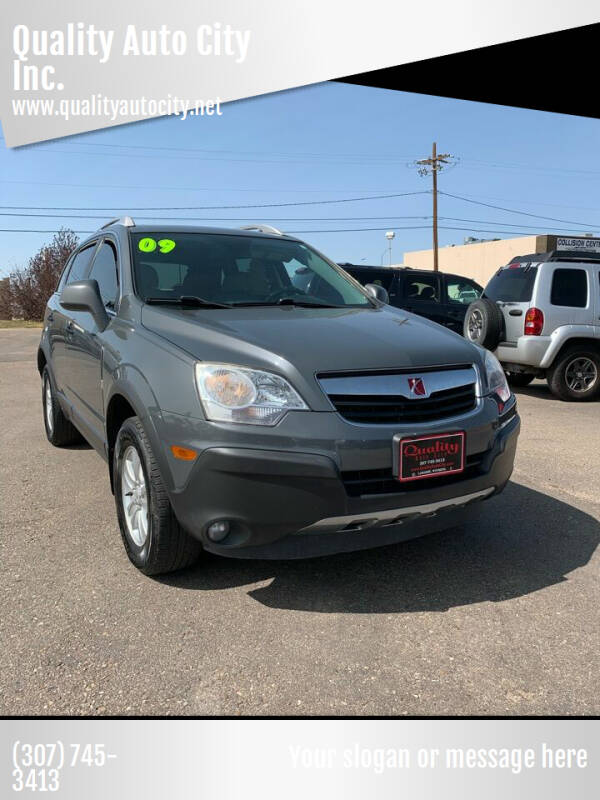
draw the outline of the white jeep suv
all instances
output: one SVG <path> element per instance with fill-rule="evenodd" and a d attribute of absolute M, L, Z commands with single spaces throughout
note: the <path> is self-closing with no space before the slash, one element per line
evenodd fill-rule
<path fill-rule="evenodd" d="M 520 256 L 499 270 L 488 283 L 481 298 L 470 304 L 465 317 L 464 334 L 466 338 L 494 352 L 514 386 L 526 386 L 536 377 L 546 378 L 552 392 L 563 401 L 590 401 L 600 395 L 600 252 L 564 249 L 542 254 Z"/>

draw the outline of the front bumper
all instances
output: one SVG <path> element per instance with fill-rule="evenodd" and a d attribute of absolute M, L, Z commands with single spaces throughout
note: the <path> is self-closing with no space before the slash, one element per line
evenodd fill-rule
<path fill-rule="evenodd" d="M 348 490 L 347 470 L 392 468 L 392 434 L 351 426 L 354 436 L 353 441 L 330 435 L 330 452 L 299 452 L 300 441 L 285 449 L 262 449 L 225 442 L 203 448 L 182 487 L 171 487 L 170 497 L 177 519 L 190 534 L 202 541 L 207 550 L 224 555 L 247 558 L 294 558 L 367 548 L 409 539 L 459 524 L 466 518 L 471 505 L 502 490 L 512 471 L 520 422 L 516 411 L 500 426 L 495 403 L 461 426 L 466 430 L 467 457 L 479 454 L 476 467 L 450 479 L 438 478 L 405 487 L 394 483 L 391 491 L 357 494 Z M 206 528 L 216 520 L 229 520 L 231 531 L 223 542 L 215 544 L 206 537 Z M 330 427 L 338 416 L 328 414 Z"/>

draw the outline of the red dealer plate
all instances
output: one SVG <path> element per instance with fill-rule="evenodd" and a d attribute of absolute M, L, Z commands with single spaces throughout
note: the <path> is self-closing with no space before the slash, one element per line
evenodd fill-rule
<path fill-rule="evenodd" d="M 398 479 L 403 482 L 459 473 L 464 470 L 464 448 L 465 432 L 441 434 L 424 437 L 404 439 L 399 442 L 399 462 Z"/>

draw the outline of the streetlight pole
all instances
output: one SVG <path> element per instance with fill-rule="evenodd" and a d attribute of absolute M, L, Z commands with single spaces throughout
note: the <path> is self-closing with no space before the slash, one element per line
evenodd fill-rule
<path fill-rule="evenodd" d="M 388 241 L 389 259 L 389 265 L 391 268 L 392 262 L 392 241 L 395 237 L 395 232 L 393 231 L 387 231 L 385 235 Z"/>

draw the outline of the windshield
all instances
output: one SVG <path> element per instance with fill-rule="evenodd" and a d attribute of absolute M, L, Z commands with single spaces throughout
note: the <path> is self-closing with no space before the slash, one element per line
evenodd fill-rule
<path fill-rule="evenodd" d="M 205 233 L 158 232 L 132 234 L 135 285 L 140 299 L 166 302 L 184 297 L 197 297 L 215 304 L 230 305 L 274 305 L 294 302 L 301 305 L 348 306 L 369 306 L 371 301 L 351 280 L 307 246 L 298 242 L 261 237 Z"/>
<path fill-rule="evenodd" d="M 531 300 L 534 284 L 538 268 L 527 265 L 515 267 L 511 266 L 502 269 L 490 280 L 485 289 L 483 296 L 493 301 L 514 302 L 527 302 Z"/>

